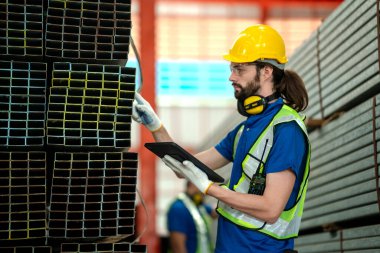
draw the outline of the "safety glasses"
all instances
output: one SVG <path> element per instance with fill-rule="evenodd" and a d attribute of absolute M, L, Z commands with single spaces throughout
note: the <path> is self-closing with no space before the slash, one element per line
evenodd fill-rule
<path fill-rule="evenodd" d="M 239 76 L 243 74 L 248 70 L 248 66 L 256 65 L 256 63 L 252 62 L 248 62 L 250 63 L 231 63 L 230 68 L 231 73 L 232 73 Z"/>

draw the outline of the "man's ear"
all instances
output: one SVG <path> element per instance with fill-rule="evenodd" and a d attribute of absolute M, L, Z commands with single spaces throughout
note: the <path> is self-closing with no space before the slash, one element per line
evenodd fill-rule
<path fill-rule="evenodd" d="M 264 69 L 263 67 L 262 70 L 262 75 L 264 79 L 262 80 L 267 80 L 272 78 L 273 71 L 273 67 L 272 67 L 269 65 L 265 65 Z"/>

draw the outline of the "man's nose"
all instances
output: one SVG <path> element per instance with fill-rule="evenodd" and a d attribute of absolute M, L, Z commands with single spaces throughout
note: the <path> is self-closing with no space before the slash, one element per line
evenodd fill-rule
<path fill-rule="evenodd" d="M 234 71 L 231 71 L 229 78 L 229 81 L 234 82 L 236 82 L 237 78 L 237 76 Z"/>

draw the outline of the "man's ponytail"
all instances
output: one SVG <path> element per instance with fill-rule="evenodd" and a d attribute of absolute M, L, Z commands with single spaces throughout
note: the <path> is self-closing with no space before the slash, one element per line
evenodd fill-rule
<path fill-rule="evenodd" d="M 301 77 L 295 72 L 291 70 L 281 70 L 275 67 L 273 69 L 273 75 L 274 87 L 276 91 L 280 93 L 283 98 L 285 103 L 294 109 L 298 112 L 302 111 L 306 109 L 308 105 L 308 95 L 303 81 Z"/>
<path fill-rule="evenodd" d="M 266 66 L 270 66 L 273 70 L 272 76 L 273 74 L 274 91 L 278 92 L 284 100 L 285 104 L 286 104 L 294 109 L 298 112 L 302 111 L 306 109 L 308 105 L 308 95 L 303 81 L 301 77 L 295 72 L 291 70 L 283 70 L 278 68 L 271 64 L 263 62 L 255 62 L 256 67 L 258 71 Z"/>

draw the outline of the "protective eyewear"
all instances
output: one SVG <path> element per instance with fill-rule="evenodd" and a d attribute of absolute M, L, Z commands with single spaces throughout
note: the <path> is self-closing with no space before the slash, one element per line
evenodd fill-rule
<path fill-rule="evenodd" d="M 244 63 L 232 64 L 230 65 L 230 69 L 231 73 L 234 73 L 236 75 L 240 75 L 244 73 L 247 69 L 246 66 L 256 65 L 256 63 L 252 62 L 248 63 Z"/>

